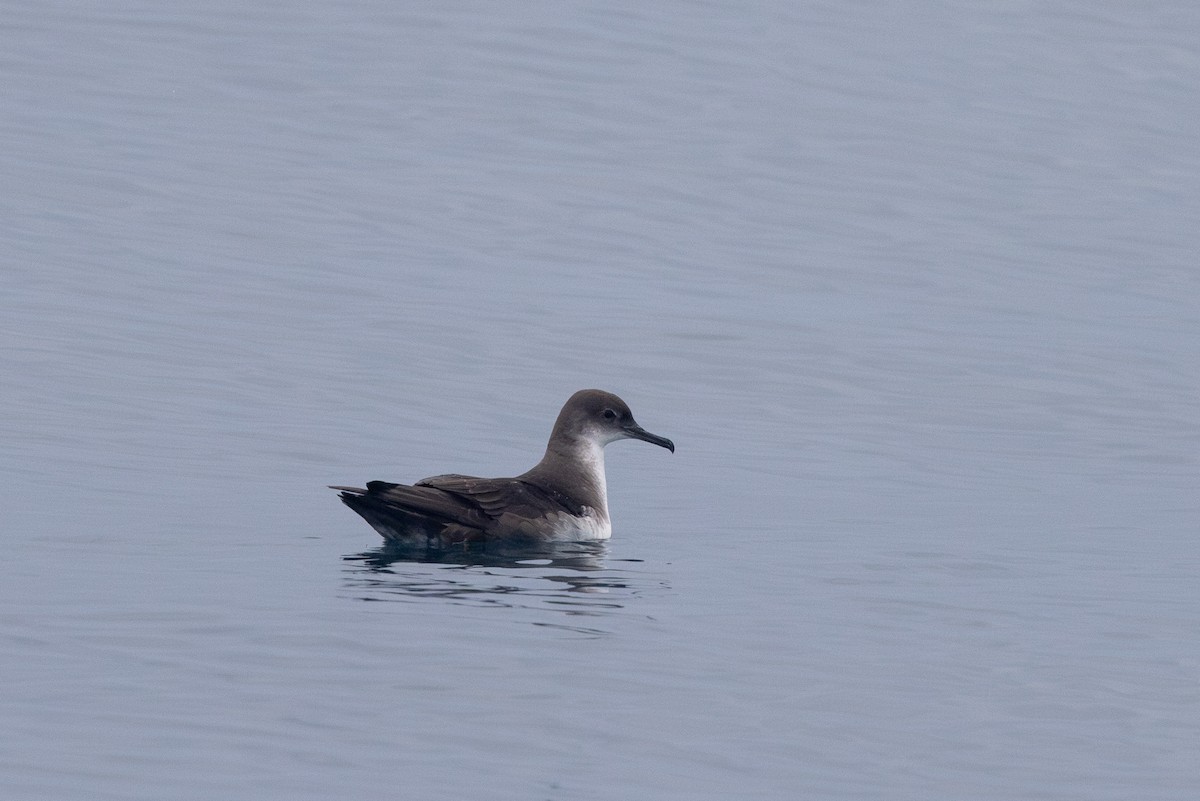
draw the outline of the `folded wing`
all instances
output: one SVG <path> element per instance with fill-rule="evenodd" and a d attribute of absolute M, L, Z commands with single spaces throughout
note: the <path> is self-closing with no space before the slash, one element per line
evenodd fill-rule
<path fill-rule="evenodd" d="M 441 545 L 479 541 L 487 538 L 519 536 L 523 533 L 521 522 L 544 515 L 548 507 L 578 515 L 583 509 L 569 499 L 514 478 L 487 479 L 449 473 L 424 479 L 411 486 L 380 481 L 371 481 L 365 489 L 350 487 L 336 487 L 342 500 L 385 537 L 402 542 L 438 541 Z"/>

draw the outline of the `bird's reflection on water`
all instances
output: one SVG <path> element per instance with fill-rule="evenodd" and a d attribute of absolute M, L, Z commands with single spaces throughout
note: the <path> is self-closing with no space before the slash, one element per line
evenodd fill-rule
<path fill-rule="evenodd" d="M 596 616 L 614 613 L 639 594 L 668 587 L 665 581 L 638 569 L 641 560 L 611 560 L 606 543 L 567 543 L 519 548 L 480 547 L 440 549 L 408 548 L 390 544 L 362 553 L 345 556 L 348 587 L 363 601 L 416 601 L 434 599 L 461 604 L 551 610 L 572 616 Z M 605 632 L 581 626 L 563 626 L 575 631 L 597 634 Z M 534 621 L 534 625 L 558 625 L 549 621 Z"/>

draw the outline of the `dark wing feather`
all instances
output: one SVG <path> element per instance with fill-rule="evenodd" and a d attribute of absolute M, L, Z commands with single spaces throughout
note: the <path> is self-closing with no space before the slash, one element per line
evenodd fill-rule
<path fill-rule="evenodd" d="M 351 487 L 337 487 L 344 503 L 360 515 L 385 538 L 405 544 L 429 544 L 436 541 L 443 545 L 483 540 L 490 519 L 478 505 L 463 497 L 431 487 L 410 486 L 379 481 L 371 481 L 365 489 Z"/>
<path fill-rule="evenodd" d="M 459 493 L 449 492 L 442 489 L 420 484 L 413 486 L 370 481 L 366 497 L 379 507 L 392 508 L 399 512 L 416 513 L 436 520 L 479 528 L 486 525 L 488 518 L 481 506 Z"/>
<path fill-rule="evenodd" d="M 582 515 L 583 506 L 561 494 L 515 478 L 480 478 L 456 474 L 446 474 L 419 480 L 416 486 L 426 486 L 442 490 L 473 502 L 491 519 L 497 519 L 503 514 L 531 518 L 541 517 L 552 509 L 560 509 L 574 515 Z"/>
<path fill-rule="evenodd" d="M 487 479 L 455 474 L 446 474 L 423 479 L 412 486 L 380 481 L 368 482 L 366 489 L 340 486 L 342 500 L 387 538 L 400 541 L 438 539 L 445 543 L 469 542 L 492 537 L 507 537 L 529 534 L 525 528 L 529 522 L 551 516 L 557 511 L 577 515 L 584 511 L 582 506 L 560 494 L 514 478 Z"/>

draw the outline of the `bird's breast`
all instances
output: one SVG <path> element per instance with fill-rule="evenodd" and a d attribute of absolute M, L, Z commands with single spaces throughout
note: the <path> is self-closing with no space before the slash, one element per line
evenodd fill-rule
<path fill-rule="evenodd" d="M 572 542 L 605 540 L 611 538 L 611 525 L 606 515 L 601 514 L 598 510 L 585 506 L 579 515 L 564 511 L 556 511 L 536 518 L 514 519 L 499 519 L 500 530 L 511 536 L 546 541 Z"/>
<path fill-rule="evenodd" d="M 606 540 L 611 537 L 611 524 L 608 517 L 589 507 L 584 507 L 585 512 L 584 516 L 564 515 L 571 520 L 563 526 L 569 528 L 574 532 L 569 538 L 575 541 L 589 541 Z"/>

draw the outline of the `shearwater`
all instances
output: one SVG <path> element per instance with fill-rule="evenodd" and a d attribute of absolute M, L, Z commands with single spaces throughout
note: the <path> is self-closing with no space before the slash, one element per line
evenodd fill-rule
<path fill-rule="evenodd" d="M 405 545 L 443 546 L 488 541 L 581 541 L 609 539 L 611 532 L 604 467 L 604 446 L 616 440 L 634 438 L 675 451 L 672 440 L 648 432 L 636 423 L 627 404 L 615 394 L 590 388 L 572 394 L 559 413 L 542 460 L 530 470 L 513 478 L 482 478 L 455 474 L 439 475 L 419 480 L 413 486 L 373 480 L 364 488 L 333 486 L 345 503 L 388 540 Z"/>

